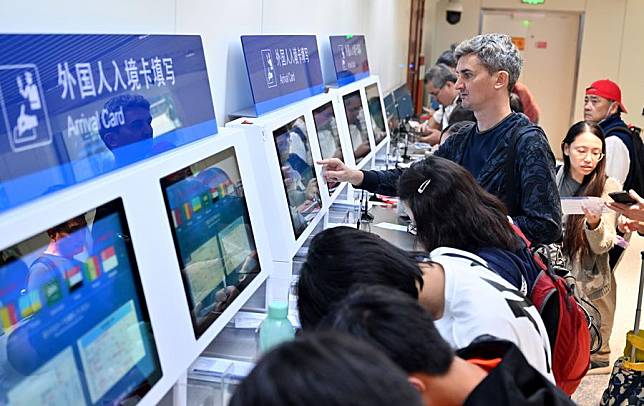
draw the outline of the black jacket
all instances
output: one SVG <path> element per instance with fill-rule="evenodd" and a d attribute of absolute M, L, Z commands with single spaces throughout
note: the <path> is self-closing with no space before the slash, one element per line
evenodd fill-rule
<path fill-rule="evenodd" d="M 508 341 L 495 340 L 482 340 L 474 343 L 463 349 L 457 351 L 457 356 L 466 359 L 489 359 L 501 358 L 501 362 L 489 372 L 487 376 L 472 392 L 464 402 L 464 406 L 489 405 L 501 406 L 508 405 L 543 405 L 554 406 L 575 404 L 569 397 L 535 369 L 528 363 L 517 346 Z"/>
<path fill-rule="evenodd" d="M 558 241 L 561 237 L 561 210 L 560 199 L 555 179 L 555 160 L 545 135 L 541 128 L 530 123 L 524 114 L 513 113 L 511 130 L 504 134 L 500 143 L 491 154 L 476 180 L 485 190 L 501 199 L 505 203 L 510 215 L 529 240 L 536 243 L 550 243 Z M 364 171 L 364 180 L 360 187 L 368 191 L 392 196 L 397 195 L 397 183 L 403 169 L 393 169 L 385 171 Z M 470 140 L 477 129 L 472 125 L 451 136 L 438 150 L 435 155 L 461 164 Z M 506 165 L 511 138 L 518 126 L 518 139 L 514 152 L 514 181 L 512 186 L 508 184 Z"/>

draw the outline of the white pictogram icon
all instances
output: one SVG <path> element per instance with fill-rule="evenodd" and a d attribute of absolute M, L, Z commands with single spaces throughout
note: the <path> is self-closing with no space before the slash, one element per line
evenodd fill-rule
<path fill-rule="evenodd" d="M 344 45 L 343 44 L 339 44 L 341 45 L 338 45 L 341 55 L 341 63 L 342 69 L 340 70 L 344 71 L 347 70 L 346 56 L 345 49 Z"/>
<path fill-rule="evenodd" d="M 267 49 L 263 49 L 265 50 L 261 50 L 262 59 L 264 71 L 267 87 L 270 88 L 277 86 L 275 67 L 273 62 L 271 50 Z"/>
<path fill-rule="evenodd" d="M 14 152 L 30 149 L 51 143 L 52 139 L 50 123 L 47 114 L 43 91 L 37 68 L 32 64 L 26 65 L 6 65 L 0 66 L 0 104 L 11 147 Z"/>

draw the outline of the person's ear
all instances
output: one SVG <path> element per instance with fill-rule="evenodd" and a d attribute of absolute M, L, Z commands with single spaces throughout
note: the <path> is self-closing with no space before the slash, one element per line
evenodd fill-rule
<path fill-rule="evenodd" d="M 420 393 L 424 393 L 427 389 L 427 387 L 425 383 L 419 378 L 415 376 L 411 375 L 409 376 L 408 377 L 408 381 L 412 387 L 418 391 Z"/>
<path fill-rule="evenodd" d="M 506 89 L 508 88 L 509 78 L 509 74 L 507 71 L 501 70 L 496 73 L 495 78 L 494 88 L 497 89 Z"/>
<path fill-rule="evenodd" d="M 564 144 L 563 150 L 564 154 L 564 155 L 569 156 L 570 156 L 570 145 L 568 144 Z"/>
<path fill-rule="evenodd" d="M 618 103 L 616 102 L 611 102 L 610 107 L 609 105 L 608 113 L 609 115 L 613 115 L 616 114 L 619 108 Z"/>

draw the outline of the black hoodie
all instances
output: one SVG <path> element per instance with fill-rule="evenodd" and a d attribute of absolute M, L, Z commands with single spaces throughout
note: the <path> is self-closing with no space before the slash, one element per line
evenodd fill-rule
<path fill-rule="evenodd" d="M 485 405 L 493 405 L 497 406 L 510 405 L 576 405 L 567 395 L 554 385 L 528 363 L 516 345 L 507 341 L 495 339 L 474 342 L 467 347 L 457 351 L 456 355 L 466 360 L 473 359 L 480 359 L 487 360 L 501 358 L 500 363 L 488 373 L 487 377 L 476 387 L 464 402 L 464 406 Z"/>

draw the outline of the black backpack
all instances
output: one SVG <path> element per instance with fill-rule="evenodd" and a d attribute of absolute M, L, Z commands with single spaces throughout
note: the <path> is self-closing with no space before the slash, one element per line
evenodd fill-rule
<path fill-rule="evenodd" d="M 622 139 L 618 134 L 629 135 L 632 142 L 633 151 L 629 151 L 631 160 L 628 175 L 622 188 L 627 191 L 631 189 L 635 190 L 640 196 L 644 196 L 644 144 L 641 137 L 641 128 L 635 126 L 627 127 L 620 126 L 618 127 L 614 127 L 606 132 L 606 137 L 612 134 Z"/>

